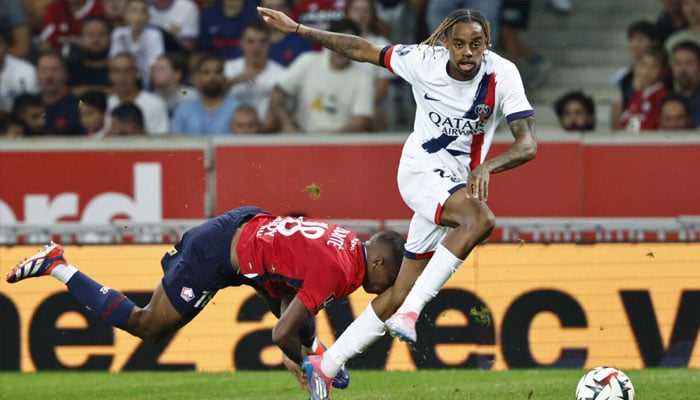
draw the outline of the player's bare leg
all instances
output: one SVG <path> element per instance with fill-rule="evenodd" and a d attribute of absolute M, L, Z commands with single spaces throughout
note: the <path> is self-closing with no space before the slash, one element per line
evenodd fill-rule
<path fill-rule="evenodd" d="M 132 301 L 121 292 L 102 285 L 81 272 L 66 260 L 63 249 L 60 244 L 52 242 L 41 250 L 16 266 L 7 274 L 6 279 L 9 283 L 14 283 L 24 279 L 45 276 L 50 276 L 64 283 L 72 294 L 94 315 L 113 325 L 149 342 L 156 342 L 186 324 L 192 318 L 185 318 L 176 311 L 170 302 L 160 284 L 156 289 L 149 304 L 143 308 L 135 306 Z"/>
<path fill-rule="evenodd" d="M 156 343 L 187 324 L 192 318 L 182 316 L 174 307 L 168 298 L 160 282 L 155 289 L 149 303 L 143 308 L 135 306 L 124 329 L 131 334 L 140 338 L 149 343 Z"/>
<path fill-rule="evenodd" d="M 397 300 L 404 296 L 403 302 L 394 315 L 385 322 L 390 333 L 410 343 L 414 343 L 417 339 L 415 324 L 418 315 L 429 301 L 433 299 L 475 246 L 490 235 L 495 225 L 495 218 L 485 202 L 467 198 L 464 187 L 452 194 L 444 204 L 441 216 L 441 225 L 453 227 L 453 231 L 446 236 L 436 250 L 433 256 L 412 285 L 409 292 L 405 292 L 406 285 L 402 285 L 394 294 L 391 306 L 395 305 Z"/>

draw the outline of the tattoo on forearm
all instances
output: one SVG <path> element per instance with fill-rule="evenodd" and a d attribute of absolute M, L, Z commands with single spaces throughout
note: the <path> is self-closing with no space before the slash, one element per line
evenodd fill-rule
<path fill-rule="evenodd" d="M 329 49 L 337 52 L 351 59 L 356 59 L 356 55 L 362 41 L 362 39 L 356 36 L 346 34 L 329 32 L 306 28 L 308 29 L 305 36 L 309 39 L 316 42 Z"/>

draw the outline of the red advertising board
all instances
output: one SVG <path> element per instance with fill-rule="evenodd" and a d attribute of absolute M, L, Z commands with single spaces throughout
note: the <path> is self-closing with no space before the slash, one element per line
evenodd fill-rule
<path fill-rule="evenodd" d="M 316 144 L 293 143 L 281 146 L 259 145 L 220 145 L 215 148 L 216 194 L 216 212 L 220 213 L 241 205 L 257 205 L 274 213 L 302 212 L 316 218 L 379 219 L 409 219 L 412 213 L 404 204 L 397 189 L 396 174 L 401 148 L 400 144 Z"/>
<path fill-rule="evenodd" d="M 31 224 L 49 225 L 59 221 L 81 222 L 85 224 L 105 224 L 119 217 L 136 222 L 156 222 L 166 219 L 205 218 L 205 196 L 207 185 L 204 149 L 191 149 L 113 150 L 91 149 L 77 150 L 0 151 L 0 212 L 3 226 L 20 221 Z"/>

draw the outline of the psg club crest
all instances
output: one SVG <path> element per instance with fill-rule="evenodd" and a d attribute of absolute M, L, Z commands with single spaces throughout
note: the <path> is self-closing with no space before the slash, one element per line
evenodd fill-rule
<path fill-rule="evenodd" d="M 480 117 L 486 118 L 490 115 L 492 111 L 490 106 L 486 105 L 488 104 L 478 104 L 475 108 L 475 113 Z"/>
<path fill-rule="evenodd" d="M 181 298 L 187 302 L 190 302 L 195 297 L 194 292 L 191 288 L 187 287 L 183 287 L 180 294 Z"/>

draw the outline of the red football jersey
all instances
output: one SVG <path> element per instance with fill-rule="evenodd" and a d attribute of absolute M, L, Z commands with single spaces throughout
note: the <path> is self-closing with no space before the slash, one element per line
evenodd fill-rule
<path fill-rule="evenodd" d="M 41 42 L 48 42 L 55 48 L 59 50 L 66 45 L 72 40 L 76 40 L 80 34 L 83 20 L 89 17 L 104 17 L 105 13 L 104 8 L 100 0 L 88 0 L 82 8 L 73 13 L 69 9 L 67 0 L 54 0 L 47 6 L 42 25 L 40 36 Z"/>
<path fill-rule="evenodd" d="M 273 297 L 280 297 L 290 288 L 297 292 L 297 296 L 313 316 L 330 302 L 348 295 L 361 286 L 365 275 L 366 259 L 364 245 L 354 232 L 332 223 L 304 218 L 287 217 L 258 214 L 250 220 L 241 233 L 236 250 L 242 274 L 256 281 Z"/>

